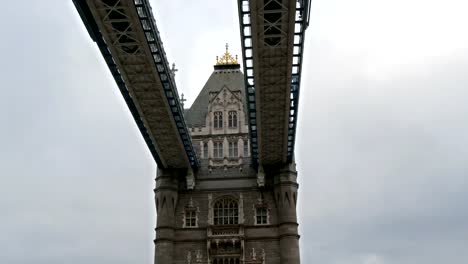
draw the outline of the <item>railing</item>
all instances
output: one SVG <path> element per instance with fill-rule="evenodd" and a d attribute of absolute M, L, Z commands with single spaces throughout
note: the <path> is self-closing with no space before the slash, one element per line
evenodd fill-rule
<path fill-rule="evenodd" d="M 288 163 L 294 159 L 294 149 L 297 119 L 302 63 L 304 41 L 304 33 L 309 24 L 310 4 L 310 0 L 296 0 L 296 7 L 294 35 L 292 73 L 290 88 L 290 99 L 287 141 L 287 153 Z M 257 127 L 256 104 L 256 88 L 254 78 L 253 49 L 251 16 L 250 5 L 250 0 L 238 0 L 238 7 L 241 39 L 245 81 L 246 91 L 246 97 L 248 108 L 249 130 L 251 141 L 251 154 L 254 164 L 258 164 L 258 144 Z"/>
<path fill-rule="evenodd" d="M 135 6 L 143 29 L 145 33 L 146 39 L 153 57 L 153 60 L 162 84 L 169 105 L 186 153 L 191 166 L 195 168 L 199 168 L 199 162 L 197 158 L 196 153 L 193 148 L 192 140 L 183 115 L 184 112 L 181 106 L 176 84 L 173 78 L 173 74 L 171 70 L 163 47 L 161 38 L 150 6 L 147 0 L 134 0 Z"/>
<path fill-rule="evenodd" d="M 252 34 L 252 28 L 250 16 L 250 11 L 249 0 L 238 0 L 238 6 L 240 29 L 242 48 L 242 54 L 244 69 L 245 86 L 249 126 L 251 156 L 254 164 L 258 164 L 258 145 L 257 128 L 255 91 L 256 91 L 253 72 L 253 57 Z"/>
<path fill-rule="evenodd" d="M 222 237 L 243 236 L 244 232 L 242 226 L 238 225 L 229 226 L 227 225 L 221 226 L 217 226 L 213 225 L 213 226 L 208 227 L 207 232 L 208 237 Z"/>
<path fill-rule="evenodd" d="M 122 77 L 118 68 L 100 31 L 85 0 L 73 0 L 74 3 L 91 37 L 96 43 L 100 51 L 103 56 L 108 67 L 132 115 L 150 151 L 158 166 L 162 166 L 161 160 L 152 141 L 147 129 L 130 94 L 127 86 Z"/>
<path fill-rule="evenodd" d="M 301 77 L 304 42 L 304 36 L 305 30 L 308 26 L 309 22 L 310 6 L 310 0 L 297 0 L 296 3 L 295 22 L 294 33 L 293 56 L 290 92 L 290 100 L 287 142 L 287 154 L 288 162 L 292 162 L 294 158 L 294 149 L 296 134 L 297 119 L 299 102 L 300 85 Z"/>
<path fill-rule="evenodd" d="M 183 116 L 183 110 L 179 98 L 176 85 L 171 72 L 157 27 L 149 4 L 147 0 L 134 0 L 135 7 L 143 30 L 147 41 L 147 44 L 152 55 L 152 59 L 163 87 L 165 96 L 170 107 L 170 109 L 185 151 L 192 168 L 199 168 L 199 163 L 197 157 L 192 145 L 192 140 Z M 156 150 L 155 144 L 152 140 L 140 114 L 129 92 L 129 90 L 116 64 L 92 14 L 90 9 L 85 0 L 73 0 L 74 3 L 91 37 L 97 44 L 107 64 L 142 135 L 158 166 L 162 166 L 162 162 Z"/>

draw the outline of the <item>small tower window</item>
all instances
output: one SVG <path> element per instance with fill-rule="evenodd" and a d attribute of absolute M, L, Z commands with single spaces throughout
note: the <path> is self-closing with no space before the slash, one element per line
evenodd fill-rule
<path fill-rule="evenodd" d="M 214 146 L 213 153 L 214 158 L 223 158 L 223 142 L 214 142 Z"/>
<path fill-rule="evenodd" d="M 229 111 L 228 114 L 228 124 L 229 128 L 236 128 L 237 126 L 237 112 L 235 111 Z"/>
<path fill-rule="evenodd" d="M 266 206 L 261 206 L 256 208 L 256 224 L 258 225 L 267 224 L 267 215 L 268 211 Z"/>
<path fill-rule="evenodd" d="M 229 156 L 230 158 L 234 158 L 238 157 L 238 148 L 237 141 L 233 141 L 229 142 Z"/>
<path fill-rule="evenodd" d="M 197 226 L 196 211 L 195 209 L 191 208 L 187 209 L 185 209 L 185 227 L 195 227 Z"/>
<path fill-rule="evenodd" d="M 194 146 L 193 146 L 197 156 L 200 156 L 201 154 L 201 146 L 198 144 L 194 144 Z"/>
<path fill-rule="evenodd" d="M 203 147 L 203 156 L 204 158 L 208 158 L 208 146 L 207 142 L 204 142 Z"/>
<path fill-rule="evenodd" d="M 219 111 L 215 111 L 217 112 L 214 112 L 214 128 L 222 128 L 223 126 L 223 112 Z"/>

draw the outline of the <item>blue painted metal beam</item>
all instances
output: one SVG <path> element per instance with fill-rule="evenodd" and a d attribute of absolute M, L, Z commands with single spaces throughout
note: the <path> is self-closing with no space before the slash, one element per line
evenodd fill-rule
<path fill-rule="evenodd" d="M 296 11 L 294 33 L 293 61 L 292 66 L 292 75 L 290 87 L 290 103 L 287 142 L 287 154 L 288 162 L 291 162 L 294 158 L 294 150 L 296 135 L 296 130 L 298 114 L 300 87 L 302 68 L 303 55 L 305 31 L 309 24 L 310 12 L 310 0 L 296 0 Z"/>
<path fill-rule="evenodd" d="M 137 12 L 151 52 L 153 56 L 152 60 L 154 61 L 160 80 L 164 89 L 164 93 L 166 97 L 180 137 L 189 161 L 192 168 L 196 170 L 199 166 L 199 161 L 193 148 L 191 138 L 183 116 L 183 110 L 179 98 L 176 85 L 170 70 L 168 62 L 163 48 L 161 39 L 154 20 L 148 1 L 144 0 L 134 0 L 135 6 Z M 97 43 L 98 47 L 104 58 L 129 109 L 150 151 L 158 166 L 163 168 L 163 164 L 155 146 L 156 142 L 152 142 L 152 140 L 134 101 L 130 95 L 129 90 L 123 79 L 117 66 L 103 37 L 88 5 L 85 0 L 73 0 L 74 3 L 92 39 Z"/>
<path fill-rule="evenodd" d="M 289 163 L 294 160 L 294 147 L 295 143 L 299 101 L 304 42 L 304 33 L 309 24 L 310 12 L 310 6 L 311 0 L 296 0 L 296 8 L 294 34 L 293 56 L 291 72 L 292 74 L 290 86 L 290 99 L 287 141 L 287 159 Z M 256 109 L 257 111 L 256 100 L 256 89 L 258 89 L 255 84 L 254 75 L 253 50 L 251 14 L 250 5 L 251 0 L 238 0 L 238 8 L 243 60 L 245 84 L 246 90 L 246 98 L 248 105 L 249 131 L 251 139 L 251 154 L 254 164 L 259 164 L 259 152 L 257 122 Z"/>
<path fill-rule="evenodd" d="M 253 72 L 253 57 L 252 36 L 251 31 L 250 8 L 248 4 L 249 0 L 239 0 L 238 5 L 240 28 L 240 32 L 242 48 L 242 57 L 244 69 L 244 75 L 248 116 L 249 131 L 250 137 L 250 147 L 252 160 L 255 165 L 258 164 L 258 160 L 259 156 L 258 149 L 257 123 L 256 112 L 256 89 Z"/>
<path fill-rule="evenodd" d="M 173 74 L 170 68 L 164 49 L 159 31 L 157 27 L 148 0 L 134 0 L 135 5 L 143 30 L 145 33 L 148 45 L 153 56 L 153 60 L 161 82 L 175 122 L 185 150 L 191 166 L 195 169 L 200 166 L 197 156 L 192 144 L 192 140 L 183 115 L 184 113 L 175 82 L 173 78 Z"/>

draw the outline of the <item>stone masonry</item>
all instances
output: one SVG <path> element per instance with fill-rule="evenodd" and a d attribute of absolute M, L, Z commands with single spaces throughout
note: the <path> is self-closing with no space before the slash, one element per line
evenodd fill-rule
<path fill-rule="evenodd" d="M 296 207 L 298 186 L 295 164 L 280 164 L 264 167 L 251 164 L 245 97 L 243 76 L 237 63 L 218 63 L 209 79 L 190 109 L 186 109 L 185 117 L 191 132 L 194 147 L 201 162 L 201 166 L 197 171 L 169 169 L 159 169 L 156 178 L 155 200 L 157 213 L 155 248 L 155 264 L 189 264 L 193 263 L 218 264 L 299 264 L 299 240 Z"/>

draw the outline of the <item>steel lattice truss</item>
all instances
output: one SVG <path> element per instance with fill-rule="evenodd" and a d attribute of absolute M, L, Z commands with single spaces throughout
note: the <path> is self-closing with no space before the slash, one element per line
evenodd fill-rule
<path fill-rule="evenodd" d="M 91 36 L 98 46 L 149 148 L 158 165 L 164 168 L 195 168 L 199 165 L 183 115 L 183 110 L 180 103 L 175 83 L 163 48 L 161 39 L 149 5 L 147 0 L 73 0 Z"/>
<path fill-rule="evenodd" d="M 248 104 L 252 155 L 255 161 L 263 165 L 291 162 L 294 158 L 294 149 L 298 106 L 304 32 L 308 25 L 310 0 L 238 0 L 239 18 L 243 51 L 243 60 L 245 72 L 246 93 Z"/>
<path fill-rule="evenodd" d="M 177 90 L 148 1 L 144 0 L 73 0 L 92 38 L 97 44 L 153 156 L 160 167 L 167 168 L 195 168 L 199 165 L 185 121 Z M 304 39 L 304 32 L 308 25 L 310 0 L 238 0 L 239 13 L 245 77 L 252 156 L 255 162 L 265 165 L 290 162 L 294 159 L 294 152 Z"/>

